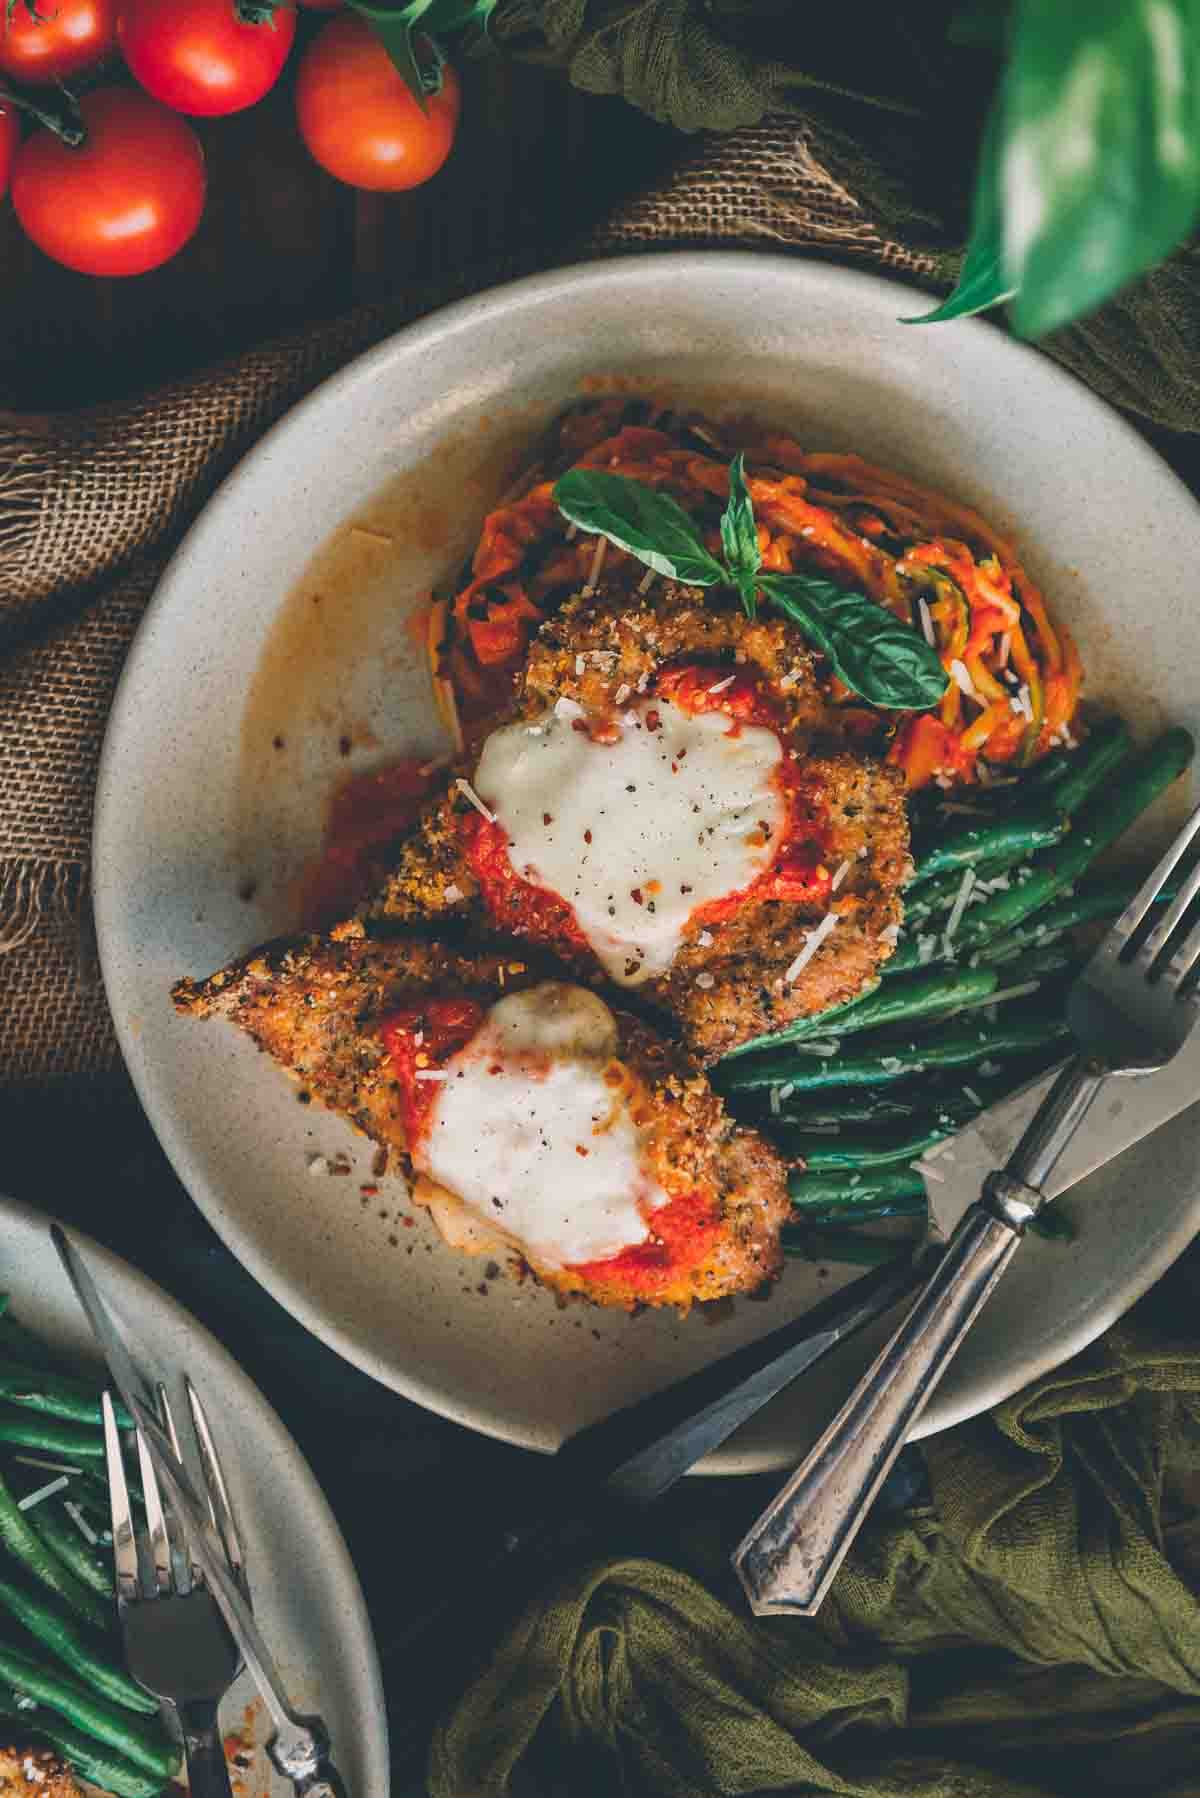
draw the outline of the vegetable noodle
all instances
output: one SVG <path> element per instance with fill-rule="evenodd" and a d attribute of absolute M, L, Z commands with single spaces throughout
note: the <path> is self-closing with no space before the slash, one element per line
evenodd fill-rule
<path fill-rule="evenodd" d="M 506 703 L 529 639 L 568 597 L 602 583 L 607 591 L 643 592 L 654 578 L 632 554 L 569 525 L 553 500 L 555 480 L 570 467 L 600 468 L 665 492 L 692 515 L 714 555 L 722 550 L 718 518 L 729 496 L 729 462 L 743 451 L 764 573 L 820 573 L 838 585 L 865 593 L 932 644 L 950 678 L 939 704 L 927 711 L 879 714 L 889 737 L 887 758 L 904 770 L 909 787 L 987 783 L 994 768 L 1027 766 L 1051 749 L 1074 743 L 1070 732 L 1083 679 L 1079 657 L 1068 631 L 1050 621 L 1044 598 L 1007 541 L 973 510 L 858 456 L 808 452 L 793 438 L 742 423 L 726 426 L 655 410 L 646 403 L 613 399 L 583 404 L 559 421 L 543 460 L 486 520 L 466 577 L 453 598 L 435 607 L 430 639 L 438 694 L 456 729 L 491 716 Z M 832 699 L 861 707 L 862 702 L 829 673 Z"/>

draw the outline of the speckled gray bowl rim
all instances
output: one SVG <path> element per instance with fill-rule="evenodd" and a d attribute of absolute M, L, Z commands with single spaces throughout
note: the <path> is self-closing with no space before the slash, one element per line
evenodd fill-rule
<path fill-rule="evenodd" d="M 386 1798 L 390 1782 L 388 1725 L 378 1658 L 361 1586 L 338 1524 L 303 1454 L 265 1398 L 213 1335 L 158 1285 L 132 1265 L 72 1226 L 71 1235 L 85 1252 L 106 1296 L 134 1341 L 166 1330 L 186 1342 L 186 1361 L 176 1368 L 157 1367 L 158 1374 L 190 1373 L 222 1432 L 235 1425 L 258 1467 L 268 1473 L 279 1502 L 270 1512 L 236 1510 L 243 1537 L 270 1533 L 280 1545 L 276 1560 L 285 1563 L 302 1557 L 321 1570 L 325 1607 L 339 1616 L 339 1633 L 301 1642 L 270 1640 L 287 1680 L 286 1661 L 314 1668 L 314 1689 L 298 1697 L 302 1707 L 319 1694 L 326 1719 L 334 1728 L 334 1749 L 349 1792 L 365 1798 Z M 54 1319 L 65 1317 L 71 1341 L 85 1361 L 100 1360 L 49 1235 L 52 1218 L 21 1202 L 0 1195 L 0 1286 L 11 1295 L 13 1314 L 28 1327 L 60 1341 Z M 262 1612 L 266 1572 L 250 1541 L 246 1569 Z M 292 1793 L 291 1784 L 271 1774 L 272 1793 Z M 361 1678 L 357 1687 L 347 1685 L 347 1668 L 357 1662 Z M 330 1699 L 341 1686 L 337 1708 L 343 1712 L 340 1728 Z M 247 1698 L 253 1691 L 245 1674 L 238 1685 Z"/>
<path fill-rule="evenodd" d="M 884 303 L 897 321 L 928 308 L 928 296 L 916 288 L 873 275 L 766 253 L 679 251 L 585 263 L 522 279 L 451 305 L 405 328 L 334 373 L 272 426 L 222 482 L 175 552 L 164 583 L 216 511 L 231 516 L 254 479 L 257 460 L 290 436 L 353 412 L 354 395 L 384 373 L 399 349 L 433 356 L 464 332 L 483 329 L 532 297 L 556 299 L 567 306 L 596 287 L 638 283 L 650 272 L 695 287 L 711 276 L 731 272 L 766 282 L 795 283 L 796 293 L 836 290 L 851 326 L 856 297 L 868 311 Z M 354 1339 L 313 1300 L 297 1289 L 239 1227 L 236 1195 L 210 1190 L 190 1151 L 185 1131 L 170 1107 L 135 1070 L 135 1084 L 160 1141 L 203 1212 L 248 1270 L 289 1310 L 327 1344 L 385 1384 L 452 1420 L 511 1441 L 546 1448 L 520 1420 L 482 1415 L 426 1377 L 420 1367 L 399 1367 Z M 1113 1323 L 1173 1262 L 1200 1228 L 1200 1187 L 1198 1182 L 1169 1225 L 1151 1231 L 1152 1245 L 1107 1296 L 1074 1307 L 1046 1337 L 1041 1353 L 1010 1356 L 1006 1365 L 973 1366 L 961 1382 L 934 1395 L 914 1436 L 933 1434 L 989 1408 L 1085 1347 Z M 987 337 L 990 354 L 1012 370 L 1014 385 L 1031 384 L 1039 403 L 1052 403 L 1057 393 L 1084 410 L 1125 467 L 1196 519 L 1194 498 L 1131 425 L 1080 382 L 1035 350 L 1006 337 L 990 323 L 972 319 L 932 328 Z M 101 961 L 119 1041 L 129 1061 L 132 1037 L 120 989 L 111 979 L 108 946 L 117 891 L 102 869 L 107 806 L 119 804 L 122 719 L 137 699 L 142 649 L 162 602 L 156 594 L 128 656 L 111 713 L 99 774 L 95 813 L 94 886 Z M 701 1473 L 751 1472 L 786 1463 L 794 1455 L 790 1440 L 741 1456 L 735 1443 L 702 1465 Z"/>

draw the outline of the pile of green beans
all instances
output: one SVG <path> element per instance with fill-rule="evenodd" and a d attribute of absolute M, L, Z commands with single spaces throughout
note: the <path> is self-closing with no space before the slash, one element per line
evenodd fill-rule
<path fill-rule="evenodd" d="M 918 859 L 905 899 L 906 934 L 870 989 L 853 1000 L 746 1045 L 714 1069 L 714 1080 L 735 1109 L 774 1134 L 793 1167 L 789 1185 L 797 1226 L 784 1237 L 789 1253 L 842 1257 L 849 1240 L 844 1225 L 925 1214 L 925 1186 L 916 1162 L 975 1115 L 1062 1058 L 1069 1046 L 1064 1000 L 1081 952 L 1069 935 L 1081 926 L 1118 915 L 1137 890 L 1141 878 L 1087 877 L 1093 864 L 1188 767 L 1195 748 L 1188 732 L 1174 728 L 1135 754 L 1125 724 L 1112 718 L 1095 729 L 1081 750 L 1056 752 L 1000 797 L 984 789 L 982 815 L 958 831 L 945 828 Z M 970 869 L 979 881 L 1007 877 L 947 924 Z M 868 1237 L 867 1261 L 904 1248 Z M 1066 1218 L 1048 1215 L 1044 1234 L 1070 1234 Z"/>
<path fill-rule="evenodd" d="M 0 1724 L 18 1745 L 33 1737 L 57 1751 L 79 1777 L 123 1798 L 153 1798 L 180 1769 L 180 1754 L 160 1721 L 158 1703 L 125 1673 L 117 1632 L 111 1548 L 104 1545 L 110 1526 L 99 1399 L 96 1387 L 59 1371 L 50 1352 L 7 1314 L 7 1300 L 0 1298 L 0 1442 L 5 1445 L 0 1473 L 0 1679 L 8 1695 L 0 1710 Z M 36 1501 L 23 1508 L 17 1494 L 24 1486 Z M 68 1486 L 36 1496 L 61 1476 Z"/>

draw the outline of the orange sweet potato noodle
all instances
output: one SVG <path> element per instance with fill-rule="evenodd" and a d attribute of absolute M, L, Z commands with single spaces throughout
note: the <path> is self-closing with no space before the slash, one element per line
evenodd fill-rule
<path fill-rule="evenodd" d="M 950 677 L 940 706 L 928 712 L 884 714 L 892 735 L 887 758 L 904 769 L 909 785 L 971 783 L 1001 764 L 1026 765 L 1066 738 L 1079 700 L 1083 669 L 1069 632 L 1049 619 L 1044 599 L 1007 540 L 971 509 L 854 455 L 811 453 L 790 437 L 740 427 L 736 431 L 667 420 L 656 426 L 620 422 L 621 402 L 612 401 L 569 415 L 560 428 L 558 452 L 521 493 L 487 515 L 465 584 L 439 613 L 434 645 L 435 675 L 450 688 L 467 731 L 506 703 L 530 638 L 557 605 L 597 580 L 633 592 L 653 578 L 639 561 L 604 540 L 575 533 L 553 503 L 554 480 L 570 466 L 598 467 L 665 491 L 695 517 L 708 547 L 720 554 L 719 515 L 728 495 L 730 457 L 742 448 L 765 569 L 781 573 L 812 571 L 866 593 L 932 640 Z M 851 696 L 831 677 L 834 699 Z"/>

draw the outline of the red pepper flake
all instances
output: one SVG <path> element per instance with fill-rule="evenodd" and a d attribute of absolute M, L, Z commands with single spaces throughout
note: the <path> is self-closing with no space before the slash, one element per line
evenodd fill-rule
<path fill-rule="evenodd" d="M 578 1144 L 576 1146 L 576 1152 L 580 1157 L 587 1158 L 591 1152 L 587 1148 Z"/>
<path fill-rule="evenodd" d="M 581 718 L 572 719 L 572 729 L 578 733 L 591 735 L 591 730 L 586 720 Z"/>
<path fill-rule="evenodd" d="M 593 840 L 592 832 L 589 828 L 584 831 L 584 839 L 585 843 L 590 845 Z"/>
<path fill-rule="evenodd" d="M 661 728 L 661 717 L 658 711 L 654 709 L 651 709 L 647 712 L 645 721 L 646 729 L 650 732 L 655 732 Z"/>
<path fill-rule="evenodd" d="M 374 1184 L 362 1184 L 359 1189 L 364 1198 L 375 1197 L 378 1193 L 378 1186 Z"/>
<path fill-rule="evenodd" d="M 488 1070 L 489 1075 L 494 1076 L 500 1075 L 503 1070 L 501 1064 L 492 1064 Z"/>
<path fill-rule="evenodd" d="M 641 888 L 635 888 L 631 890 L 631 897 L 636 904 L 641 905 L 645 904 Z"/>
<path fill-rule="evenodd" d="M 411 1229 L 415 1227 L 415 1219 L 410 1215 L 405 1214 L 401 1216 L 400 1221 L 404 1228 Z"/>
<path fill-rule="evenodd" d="M 547 812 L 543 812 L 543 825 L 548 827 L 553 821 L 552 815 Z"/>

